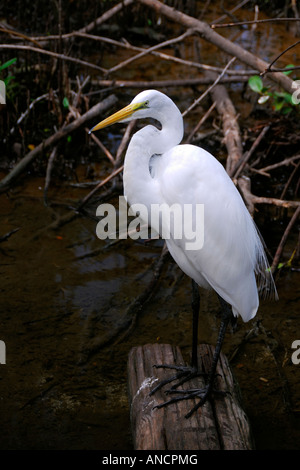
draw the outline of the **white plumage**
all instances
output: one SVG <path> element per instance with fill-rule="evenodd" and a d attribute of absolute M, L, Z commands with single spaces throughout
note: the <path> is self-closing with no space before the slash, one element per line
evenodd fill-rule
<path fill-rule="evenodd" d="M 155 230 L 161 233 L 169 232 L 170 236 L 166 241 L 170 253 L 180 268 L 197 284 L 202 287 L 215 290 L 219 296 L 223 314 L 218 340 L 209 377 L 209 383 L 205 388 L 191 391 L 191 397 L 199 396 L 201 400 L 191 411 L 188 416 L 204 403 L 212 390 L 216 367 L 227 325 L 232 314 L 236 317 L 240 315 L 245 322 L 253 318 L 256 314 L 259 304 L 259 291 L 276 294 L 276 290 L 259 234 L 253 221 L 238 191 L 221 164 L 208 152 L 194 145 L 179 145 L 183 137 L 183 121 L 180 111 L 170 98 L 154 89 L 139 93 L 128 106 L 96 125 L 91 131 L 100 129 L 115 122 L 126 122 L 133 119 L 152 118 L 160 122 L 161 129 L 149 124 L 134 134 L 126 151 L 124 170 L 124 193 L 129 205 L 142 204 L 147 207 L 149 215 L 154 205 L 179 205 L 184 214 L 184 205 L 192 205 L 192 227 L 196 228 L 196 204 L 204 204 L 204 219 L 202 228 L 204 232 L 204 243 L 200 249 L 187 249 L 187 240 L 184 229 L 182 238 L 176 236 L 176 227 L 173 223 L 181 224 L 180 228 L 184 228 L 184 217 L 169 219 L 162 216 L 159 224 L 150 220 Z M 193 334 L 192 363 L 190 368 L 176 366 L 177 375 L 161 382 L 151 393 L 171 381 L 184 377 L 172 390 L 185 381 L 198 374 L 197 349 L 197 335 Z M 193 330 L 197 334 L 199 300 L 193 286 Z M 159 407 L 187 397 L 173 398 Z M 227 304 L 233 308 L 231 312 Z M 161 367 L 175 367 L 163 365 Z"/>
<path fill-rule="evenodd" d="M 147 90 L 136 96 L 131 104 L 148 102 L 147 106 L 134 112 L 131 119 L 151 117 L 161 122 L 161 131 L 151 125 L 144 127 L 132 137 L 125 157 L 124 180 L 124 193 L 129 205 L 137 203 L 144 204 L 150 209 L 151 204 L 204 204 L 204 247 L 199 250 L 185 250 L 186 240 L 172 237 L 166 241 L 170 253 L 180 268 L 200 286 L 206 288 L 212 288 L 226 301 L 231 305 L 235 316 L 240 315 L 246 322 L 255 316 L 259 303 L 255 274 L 259 274 L 260 288 L 270 290 L 274 289 L 262 243 L 254 223 L 238 191 L 221 164 L 208 151 L 193 145 L 179 145 L 183 135 L 183 121 L 180 111 L 170 98 L 156 90 Z"/>

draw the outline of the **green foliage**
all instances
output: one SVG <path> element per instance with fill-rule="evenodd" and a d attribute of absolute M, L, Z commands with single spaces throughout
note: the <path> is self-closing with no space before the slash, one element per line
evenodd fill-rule
<path fill-rule="evenodd" d="M 290 112 L 294 109 L 296 104 L 293 100 L 292 95 L 286 92 L 271 91 L 270 87 L 265 87 L 262 80 L 260 76 L 254 75 L 249 78 L 248 84 L 251 90 L 259 94 L 258 103 L 263 104 L 270 100 L 271 103 L 274 110 L 283 113 L 281 114 L 286 114 Z M 284 74 L 288 75 L 293 71 L 288 69 L 294 66 L 291 64 L 285 67 L 287 69 Z"/>
<path fill-rule="evenodd" d="M 63 102 L 63 107 L 68 109 L 69 107 L 69 101 L 67 97 L 64 97 Z"/>

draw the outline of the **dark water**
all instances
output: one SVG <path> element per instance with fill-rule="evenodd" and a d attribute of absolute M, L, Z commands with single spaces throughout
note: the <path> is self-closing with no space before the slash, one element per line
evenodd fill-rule
<path fill-rule="evenodd" d="M 6 343 L 6 365 L 0 365 L 1 449 L 132 449 L 127 389 L 126 361 L 130 350 L 135 345 L 158 342 L 177 344 L 188 358 L 191 342 L 190 282 L 171 261 L 165 265 L 159 286 L 143 309 L 130 333 L 122 339 L 127 309 L 134 298 L 143 292 L 151 278 L 153 263 L 160 255 L 161 243 L 138 243 L 127 240 L 108 246 L 96 237 L 96 221 L 86 217 L 79 217 L 55 231 L 48 227 L 56 217 L 67 210 L 63 207 L 45 208 L 43 201 L 43 178 L 29 178 L 9 193 L 0 195 L 1 235 L 15 228 L 20 229 L 1 245 L 1 298 L 0 339 Z M 299 273 L 287 270 L 278 278 L 277 285 L 280 298 L 278 302 L 263 302 L 255 320 L 248 324 L 239 323 L 236 334 L 228 332 L 223 351 L 230 357 L 239 348 L 232 361 L 232 366 L 242 391 L 244 405 L 252 426 L 257 448 L 295 449 L 300 447 L 300 366 L 292 363 L 292 342 L 300 338 L 299 301 Z M 202 292 L 199 341 L 215 344 L 219 322 L 217 300 L 213 293 Z M 240 37 L 245 48 L 250 40 L 252 50 L 264 50 L 270 57 L 286 33 L 282 27 L 272 25 L 250 37 L 244 31 Z M 83 196 L 82 191 L 64 185 L 51 187 L 50 199 L 76 200 Z M 174 90 L 172 96 L 183 111 L 194 98 L 193 90 Z M 279 224 L 273 239 L 268 240 L 268 246 L 273 254 L 284 228 Z M 293 233 L 286 246 L 286 260 L 290 256 L 298 235 Z M 144 75 L 148 80 L 154 64 L 144 59 Z M 244 336 L 256 326 L 256 334 L 243 343 Z M 246 116 L 249 104 L 240 102 L 239 109 Z M 127 73 L 133 78 L 140 66 L 135 64 Z M 196 116 L 192 115 L 186 126 L 191 130 Z M 109 56 L 105 60 L 117 62 L 122 58 Z M 168 74 L 179 72 L 168 67 Z M 128 90 L 125 94 L 133 96 L 135 92 Z M 204 55 L 211 53 L 207 45 Z M 110 137 L 114 139 L 114 131 L 110 129 Z"/>

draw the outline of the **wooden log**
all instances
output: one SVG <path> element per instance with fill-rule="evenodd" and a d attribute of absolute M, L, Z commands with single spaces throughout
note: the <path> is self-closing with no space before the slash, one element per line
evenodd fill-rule
<path fill-rule="evenodd" d="M 184 417 L 199 400 L 191 399 L 180 401 L 159 409 L 153 407 L 168 400 L 171 396 L 164 393 L 164 388 L 170 388 L 170 384 L 157 391 L 153 396 L 148 394 L 160 380 L 174 375 L 174 371 L 167 369 L 157 369 L 152 366 L 156 364 L 185 364 L 180 349 L 167 344 L 149 344 L 132 348 L 128 358 L 128 384 L 130 404 L 130 414 L 134 445 L 135 450 L 249 450 L 254 448 L 249 422 L 247 416 L 242 408 L 239 390 L 230 368 L 227 358 L 222 353 L 217 368 L 217 376 L 215 381 L 216 389 L 229 392 L 224 396 L 216 396 L 209 400 L 189 418 Z M 213 346 L 205 345 L 198 345 L 198 352 L 199 363 L 205 373 L 209 370 L 214 350 Z M 205 382 L 201 376 L 191 380 L 178 388 L 201 388 Z"/>

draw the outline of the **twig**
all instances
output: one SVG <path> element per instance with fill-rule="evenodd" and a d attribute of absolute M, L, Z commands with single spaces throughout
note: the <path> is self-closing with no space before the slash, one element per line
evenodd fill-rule
<path fill-rule="evenodd" d="M 274 198 L 261 197 L 253 195 L 251 191 L 251 183 L 249 177 L 240 177 L 237 182 L 245 201 L 249 211 L 252 216 L 254 214 L 255 204 L 269 204 L 274 205 L 279 207 L 290 208 L 298 208 L 300 205 L 300 201 L 290 201 Z"/>
<path fill-rule="evenodd" d="M 37 146 L 18 162 L 8 175 L 5 176 L 0 182 L 0 191 L 6 188 L 11 182 L 13 180 L 20 175 L 31 162 L 42 152 L 51 146 L 57 144 L 58 141 L 81 126 L 89 120 L 93 119 L 104 111 L 112 106 L 116 103 L 117 99 L 113 94 L 93 107 L 83 115 L 71 123 L 65 126 Z"/>
<path fill-rule="evenodd" d="M 288 158 L 278 163 L 267 166 L 263 168 L 259 169 L 259 171 L 266 172 L 270 170 L 275 169 L 279 167 L 284 165 L 288 165 L 294 161 L 300 158 L 300 154 L 295 156 Z"/>
<path fill-rule="evenodd" d="M 149 53 L 161 59 L 175 62 L 188 67 L 192 67 L 196 68 L 200 70 L 211 71 L 218 73 L 222 72 L 222 68 L 218 67 L 191 61 L 167 54 L 154 50 L 150 51 L 147 49 L 135 46 L 127 42 L 122 42 L 106 37 L 77 32 L 73 32 L 62 35 L 62 39 L 68 39 L 74 37 L 81 37 L 92 40 L 106 43 L 134 51 L 139 51 L 143 53 Z M 256 70 L 245 70 L 233 71 L 230 70 L 226 73 L 229 75 L 233 75 L 250 76 L 256 73 Z M 35 40 L 40 40 L 47 39 L 58 40 L 60 36 L 56 35 L 50 36 L 42 36 L 34 37 Z"/>
<path fill-rule="evenodd" d="M 294 176 L 298 170 L 300 166 L 300 162 L 298 162 L 294 169 L 291 173 L 288 179 L 282 192 L 280 196 L 280 199 L 283 199 L 290 184 Z"/>
<path fill-rule="evenodd" d="M 257 24 L 264 23 L 275 22 L 300 21 L 300 18 L 270 18 L 272 19 L 267 19 L 255 20 L 239 22 L 230 23 L 216 24 L 212 24 L 210 25 L 212 29 L 230 27 L 240 26 Z"/>
<path fill-rule="evenodd" d="M 123 171 L 124 167 L 123 165 L 117 169 L 113 172 L 106 178 L 99 183 L 93 190 L 84 197 L 78 205 L 77 208 L 78 211 L 82 209 L 83 207 L 88 201 L 100 188 L 106 184 L 112 179 L 116 176 Z"/>
<path fill-rule="evenodd" d="M 191 111 L 194 107 L 198 105 L 207 94 L 210 93 L 213 88 L 219 83 L 221 79 L 225 74 L 227 70 L 235 60 L 236 58 L 234 57 L 230 59 L 230 60 L 225 67 L 222 72 L 216 79 L 211 86 L 207 88 L 203 94 L 197 99 L 195 100 L 189 108 L 182 113 L 182 115 L 183 117 Z"/>
<path fill-rule="evenodd" d="M 11 134 L 13 134 L 15 130 L 16 126 L 20 125 L 21 123 L 24 119 L 29 113 L 33 108 L 35 105 L 35 104 L 44 99 L 50 98 L 49 97 L 49 93 L 46 93 L 38 97 L 32 101 L 27 109 L 21 115 L 18 119 L 15 125 L 11 128 L 10 133 Z M 56 91 L 53 91 L 54 94 L 56 94 Z"/>
<path fill-rule="evenodd" d="M 104 153 L 109 160 L 110 160 L 113 165 L 115 165 L 115 160 L 111 153 L 109 151 L 104 145 L 98 138 L 94 133 L 89 134 L 89 131 L 91 131 L 87 128 L 85 128 L 86 133 L 89 135 Z"/>
<path fill-rule="evenodd" d="M 250 1 L 248 0 L 243 0 L 242 2 L 237 5 L 232 9 L 231 9 L 229 13 L 233 13 L 244 6 L 246 4 Z M 227 15 L 223 15 L 217 19 L 212 22 L 211 24 L 216 24 L 220 21 L 221 21 L 227 17 L 229 15 L 225 14 Z"/>
<path fill-rule="evenodd" d="M 33 43 L 38 47 L 42 47 L 36 40 L 22 33 L 12 30 L 1 27 L 0 26 L 0 31 L 23 39 Z"/>
<path fill-rule="evenodd" d="M 169 80 L 153 80 L 149 81 L 129 80 L 122 80 L 118 79 L 114 80 L 91 80 L 91 84 L 95 86 L 102 87 L 111 87 L 134 88 L 140 88 L 144 89 L 151 88 L 178 87 L 187 86 L 187 87 L 201 85 L 208 85 L 214 82 L 210 77 L 204 76 L 204 77 Z M 239 75 L 237 71 L 235 76 L 229 76 L 221 78 L 220 83 L 237 83 L 246 82 L 249 78 L 243 75 Z M 227 71 L 227 75 L 230 71 Z"/>
<path fill-rule="evenodd" d="M 227 54 L 234 57 L 261 72 L 265 71 L 268 65 L 265 61 L 259 58 L 239 45 L 220 35 L 215 31 L 206 23 L 181 12 L 180 12 L 157 0 L 138 0 L 138 2 L 155 10 L 159 14 L 163 15 L 172 20 L 188 28 L 193 28 L 200 34 L 202 38 L 211 43 Z M 269 78 L 280 86 L 289 93 L 293 94 L 293 81 L 287 76 L 282 73 L 270 73 Z"/>
<path fill-rule="evenodd" d="M 51 39 L 68 39 L 76 35 L 85 34 L 91 31 L 107 21 L 116 14 L 120 12 L 123 8 L 132 4 L 134 0 L 122 0 L 121 2 L 105 12 L 99 17 L 78 31 L 61 35 L 61 37 L 58 35 L 54 35 L 38 37 L 32 37 L 31 39 L 38 41 L 42 41 L 43 45 L 48 43 Z"/>
<path fill-rule="evenodd" d="M 46 173 L 45 183 L 44 190 L 44 202 L 45 206 L 48 206 L 48 189 L 50 184 L 51 174 L 53 166 L 54 161 L 57 153 L 57 146 L 53 148 L 53 149 L 48 160 L 47 168 Z"/>
<path fill-rule="evenodd" d="M 300 43 L 300 40 L 295 43 L 289 46 L 277 56 L 276 57 L 268 66 L 265 71 L 263 71 L 259 74 L 261 75 L 265 75 L 266 73 L 273 72 L 281 72 L 282 70 L 286 72 L 286 71 L 293 70 L 299 68 L 298 66 L 289 68 L 281 69 L 272 69 L 272 65 L 283 55 L 288 51 Z"/>
<path fill-rule="evenodd" d="M 241 160 L 237 162 L 237 163 L 234 167 L 230 172 L 230 176 L 233 178 L 237 178 L 252 155 L 270 128 L 270 126 L 265 126 L 262 130 L 261 132 L 252 145 L 249 151 L 245 152 Z"/>
<path fill-rule="evenodd" d="M 216 102 L 213 102 L 213 103 L 200 120 L 193 130 L 189 135 L 186 140 L 186 143 L 190 143 L 192 139 L 206 120 L 216 106 Z"/>
<path fill-rule="evenodd" d="M 121 157 L 123 153 L 134 128 L 136 124 L 136 120 L 132 121 L 127 125 L 127 126 L 124 134 L 116 154 L 115 162 L 115 166 L 117 169 L 120 165 Z"/>
<path fill-rule="evenodd" d="M 287 240 L 288 236 L 300 213 L 300 205 L 299 205 L 293 215 L 283 235 L 275 254 L 271 268 L 271 272 L 274 273 L 279 263 L 280 258 L 285 244 Z"/>
<path fill-rule="evenodd" d="M 113 67 L 106 72 L 109 74 L 118 70 L 126 66 L 134 61 L 139 59 L 152 52 L 156 50 L 176 43 L 182 41 L 187 37 L 195 33 L 194 32 L 193 30 L 187 30 L 186 32 L 181 35 L 177 37 L 163 42 L 155 45 L 147 49 L 145 49 L 141 52 L 133 57 L 131 57 Z"/>
<path fill-rule="evenodd" d="M 7 240 L 12 235 L 21 229 L 19 228 L 15 228 L 17 229 L 14 229 L 4 235 L 0 237 L 0 242 L 3 242 Z"/>
<path fill-rule="evenodd" d="M 120 12 L 123 8 L 128 6 L 132 4 L 135 0 L 122 0 L 122 1 L 104 13 L 98 18 L 79 30 L 79 32 L 86 33 L 94 29 L 102 24 L 106 22 L 113 16 Z"/>
<path fill-rule="evenodd" d="M 78 64 L 98 70 L 106 74 L 107 70 L 103 68 L 92 63 L 84 61 L 83 60 L 57 53 L 43 49 L 37 48 L 32 46 L 15 44 L 0 44 L 0 48 L 3 49 L 8 49 L 29 51 L 50 56 L 55 58 L 73 62 Z"/>

